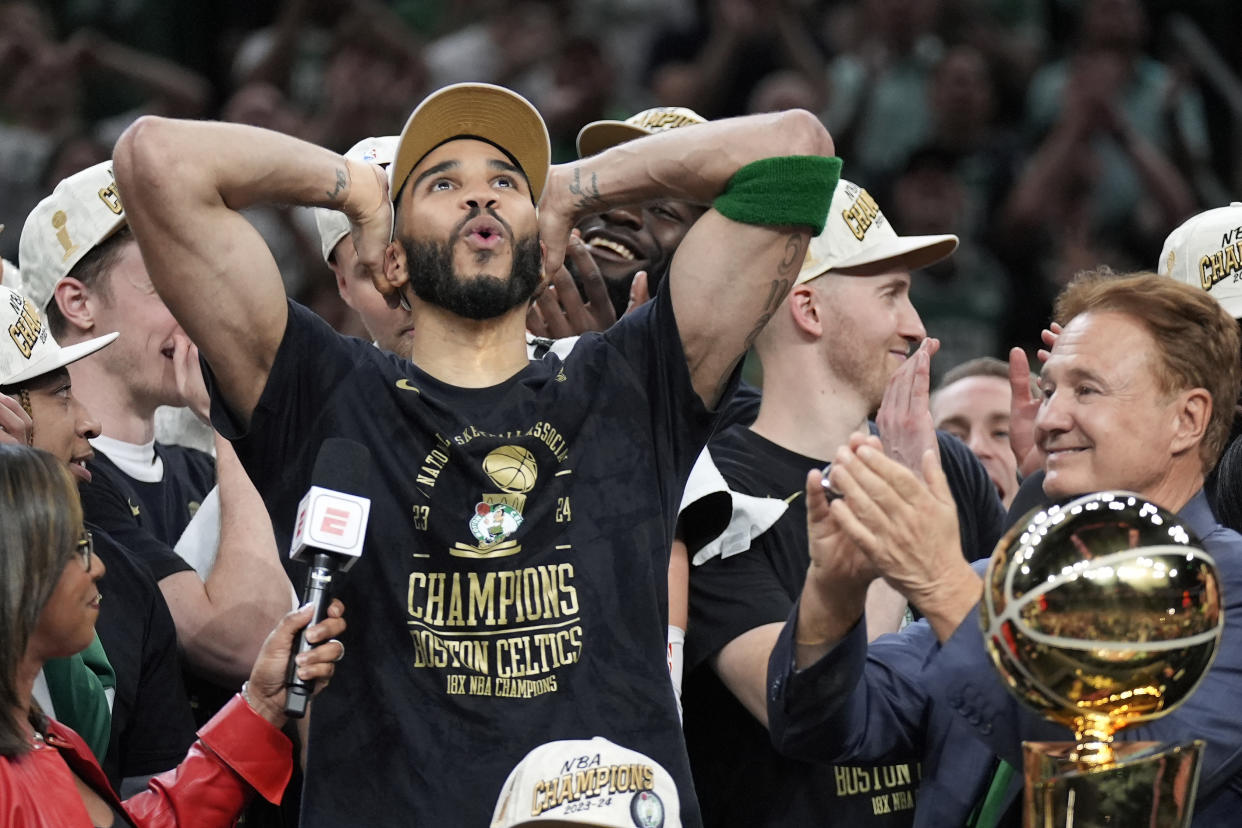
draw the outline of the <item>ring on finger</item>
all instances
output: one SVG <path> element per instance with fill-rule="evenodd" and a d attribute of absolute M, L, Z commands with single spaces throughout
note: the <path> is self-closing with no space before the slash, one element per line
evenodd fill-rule
<path fill-rule="evenodd" d="M 340 648 L 340 652 L 332 661 L 335 663 L 339 662 L 344 658 L 345 652 L 345 645 L 338 639 L 332 638 L 329 642 L 336 643 Z"/>

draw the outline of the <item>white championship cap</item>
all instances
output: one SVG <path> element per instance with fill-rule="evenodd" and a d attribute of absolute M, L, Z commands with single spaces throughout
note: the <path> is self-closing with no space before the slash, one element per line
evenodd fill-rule
<path fill-rule="evenodd" d="M 114 332 L 63 348 L 53 338 L 42 315 L 31 300 L 4 286 L 0 286 L 0 328 L 9 335 L 0 335 L 0 386 L 17 385 L 67 365 L 91 354 L 114 341 L 119 334 Z"/>
<path fill-rule="evenodd" d="M 321 243 L 321 250 L 325 263 L 328 263 L 332 252 L 336 246 L 350 231 L 349 219 L 340 211 L 317 207 L 312 208 Z M 345 154 L 346 158 L 370 163 L 386 168 L 393 160 L 397 148 L 398 136 L 384 136 L 364 139 L 353 146 Z"/>
<path fill-rule="evenodd" d="M 672 778 L 663 767 L 642 753 L 619 746 L 601 737 L 588 740 L 566 740 L 550 742 L 534 749 L 514 768 L 503 787 L 489 828 L 520 828 L 524 826 L 553 826 L 580 825 L 595 828 L 681 828 L 678 793 Z"/>
<path fill-rule="evenodd" d="M 126 219 L 109 160 L 92 166 L 61 181 L 49 196 L 41 201 L 27 217 L 19 243 L 19 258 L 25 294 L 41 311 L 45 310 L 57 284 L 90 251 L 126 225 Z"/>
<path fill-rule="evenodd" d="M 1158 273 L 1209 292 L 1236 319 L 1242 319 L 1242 202 L 1235 201 L 1228 206 L 1211 209 L 1195 215 L 1171 232 L 1166 239 L 1159 260 Z"/>
<path fill-rule="evenodd" d="M 869 193 L 854 183 L 841 178 L 835 190 L 824 230 L 811 241 L 796 284 L 805 283 L 829 271 L 875 265 L 890 264 L 896 269 L 916 270 L 934 263 L 950 255 L 958 246 L 958 237 L 954 235 L 898 236 Z"/>
<path fill-rule="evenodd" d="M 579 157 L 584 158 L 636 138 L 677 128 L 706 123 L 706 119 L 690 109 L 682 107 L 656 107 L 639 112 L 623 121 L 611 120 L 602 120 L 589 123 L 580 130 L 576 142 Z"/>
<path fill-rule="evenodd" d="M 441 88 L 425 98 L 409 117 L 401 133 L 393 161 L 389 167 L 390 196 L 395 199 L 412 171 L 425 156 L 441 144 L 456 138 L 475 138 L 493 144 L 511 157 L 529 181 L 533 202 L 538 203 L 545 184 L 551 160 L 550 141 L 546 125 L 536 108 L 521 95 L 504 87 L 483 83 L 458 83 Z"/>

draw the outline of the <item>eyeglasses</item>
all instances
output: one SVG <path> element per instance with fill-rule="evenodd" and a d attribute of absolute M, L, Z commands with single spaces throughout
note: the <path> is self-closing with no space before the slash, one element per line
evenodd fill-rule
<path fill-rule="evenodd" d="M 82 535 L 76 544 L 75 550 L 80 559 L 85 570 L 89 572 L 92 567 L 94 552 L 93 534 L 88 530 L 83 530 Z"/>

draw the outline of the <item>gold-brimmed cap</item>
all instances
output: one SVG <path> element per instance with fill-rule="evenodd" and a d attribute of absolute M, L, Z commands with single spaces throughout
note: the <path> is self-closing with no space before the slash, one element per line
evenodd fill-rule
<path fill-rule="evenodd" d="M 522 96 L 506 88 L 487 83 L 459 83 L 441 88 L 424 99 L 409 117 L 400 135 L 394 159 L 389 168 L 390 192 L 394 198 L 418 163 L 437 146 L 455 138 L 472 137 L 492 143 L 512 157 L 529 181 L 533 200 L 537 203 L 543 191 L 551 159 L 550 140 L 545 123 L 535 107 Z"/>
<path fill-rule="evenodd" d="M 584 158 L 636 138 L 675 128 L 706 123 L 705 119 L 689 108 L 681 107 L 656 107 L 639 112 L 623 121 L 611 120 L 602 120 L 589 123 L 582 128 L 577 137 L 577 148 L 579 157 Z"/>

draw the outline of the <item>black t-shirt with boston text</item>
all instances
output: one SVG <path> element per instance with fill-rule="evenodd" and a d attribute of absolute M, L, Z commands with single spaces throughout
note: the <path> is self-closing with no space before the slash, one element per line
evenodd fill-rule
<path fill-rule="evenodd" d="M 116 690 L 112 710 L 109 746 L 102 765 L 114 788 L 119 790 L 121 778 L 147 776 L 177 767 L 195 739 L 195 726 L 182 678 L 175 626 L 162 594 L 149 573 L 97 525 L 87 524 L 94 537 L 94 551 L 107 568 L 99 586 L 104 601 L 95 628 L 116 676 Z"/>
<path fill-rule="evenodd" d="M 689 622 L 685 647 L 685 685 L 683 695 L 686 737 L 706 828 L 812 826 L 907 826 L 912 824 L 920 770 L 916 755 L 896 755 L 871 765 L 818 765 L 784 758 L 773 750 L 766 728 L 743 707 L 712 670 L 709 660 L 728 642 L 756 627 L 785 621 L 802 589 L 809 560 L 806 538 L 805 480 L 808 469 L 825 466 L 824 461 L 797 454 L 763 438 L 742 424 L 715 436 L 709 449 L 717 467 L 734 492 L 788 501 L 787 511 L 745 551 L 726 557 L 714 557 L 691 569 Z M 999 535 L 1003 511 L 995 489 L 979 462 L 958 439 L 938 432 L 943 467 L 957 502 L 964 554 L 971 560 L 989 555 Z"/>
<path fill-rule="evenodd" d="M 304 308 L 290 302 L 287 327 L 260 401 L 244 429 L 231 418 L 206 367 L 218 430 L 230 437 L 275 520 L 278 542 L 287 545 L 299 501 L 308 487 L 318 448 L 327 437 L 349 437 L 369 447 L 372 457 L 371 511 L 363 554 L 338 587 L 347 608 L 346 657 L 313 707 L 302 813 L 303 826 L 486 826 L 507 775 L 529 750 L 550 740 L 603 737 L 652 756 L 677 780 L 686 826 L 700 822 L 666 662 L 667 569 L 674 519 L 686 477 L 713 424 L 693 389 L 666 290 L 655 299 L 604 333 L 584 335 L 564 360 L 549 354 L 493 388 L 448 387 L 404 360 L 337 333 Z"/>

